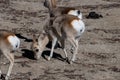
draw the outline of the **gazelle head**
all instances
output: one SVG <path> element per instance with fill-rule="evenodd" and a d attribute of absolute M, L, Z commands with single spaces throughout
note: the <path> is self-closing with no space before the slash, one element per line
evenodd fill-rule
<path fill-rule="evenodd" d="M 82 14 L 80 10 L 71 10 L 67 13 L 70 15 L 73 15 L 79 17 L 77 18 L 82 19 Z"/>
<path fill-rule="evenodd" d="M 39 59 L 41 55 L 47 44 L 49 40 L 48 41 L 48 37 L 46 33 L 43 32 L 38 35 L 33 35 L 33 38 L 32 49 L 34 53 L 34 57 L 35 59 Z"/>

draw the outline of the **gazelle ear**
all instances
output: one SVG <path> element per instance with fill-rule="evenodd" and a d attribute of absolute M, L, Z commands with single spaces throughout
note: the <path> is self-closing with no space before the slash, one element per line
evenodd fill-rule
<path fill-rule="evenodd" d="M 37 36 L 35 34 L 32 34 L 32 39 L 33 39 Z"/>
<path fill-rule="evenodd" d="M 33 42 L 38 42 L 38 39 L 39 35 L 35 34 L 33 34 Z"/>
<path fill-rule="evenodd" d="M 38 39 L 40 41 L 45 39 L 46 35 L 47 34 L 42 33 L 42 35 L 41 33 Z"/>
<path fill-rule="evenodd" d="M 34 34 L 32 34 L 33 38 L 33 42 L 36 42 L 36 35 Z"/>
<path fill-rule="evenodd" d="M 40 33 L 40 37 L 43 41 L 44 39 L 47 35 L 47 33 L 43 30 L 41 34 Z"/>

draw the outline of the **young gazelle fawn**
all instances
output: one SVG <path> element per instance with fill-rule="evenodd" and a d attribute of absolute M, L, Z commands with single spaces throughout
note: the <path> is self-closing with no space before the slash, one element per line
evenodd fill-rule
<path fill-rule="evenodd" d="M 48 36 L 44 31 L 38 35 L 34 34 L 33 37 L 33 42 L 31 47 L 34 53 L 34 57 L 35 59 L 39 59 L 41 56 L 41 55 L 49 41 Z M 42 43 L 42 44 L 41 45 L 41 43 Z"/>
<path fill-rule="evenodd" d="M 1 51 L 0 56 L 2 54 L 10 61 L 10 65 L 7 72 L 5 79 L 5 80 L 9 80 L 8 79 L 10 76 L 14 63 L 14 54 L 13 54 L 15 50 L 17 50 L 18 49 L 20 45 L 20 41 L 18 37 L 13 33 L 5 30 L 0 30 L 0 53 Z M 0 69 L 0 71 L 0 76 L 2 73 Z M 0 58 L 2 58 L 1 56 Z"/>
<path fill-rule="evenodd" d="M 50 56 L 48 58 L 49 61 L 53 55 L 54 48 L 56 44 L 57 41 L 59 41 L 63 50 L 65 54 L 65 56 L 68 60 L 68 58 L 65 46 L 65 42 L 66 40 L 70 42 L 72 47 L 74 47 L 73 54 L 72 58 L 71 59 L 70 61 L 71 65 L 73 61 L 74 62 L 76 58 L 76 54 L 78 53 L 78 42 L 82 33 L 84 32 L 85 28 L 84 22 L 82 20 L 82 14 L 83 13 L 79 12 L 77 13 L 78 17 L 77 16 L 69 15 L 64 15 L 60 16 L 55 19 L 53 25 L 50 27 L 45 29 L 45 32 L 40 34 L 41 35 L 37 37 L 38 40 L 35 40 L 36 38 L 33 38 L 33 41 L 36 41 L 32 43 L 36 45 L 33 46 L 33 49 L 35 49 L 35 53 L 40 56 L 41 55 L 43 50 L 48 42 L 48 41 L 52 40 L 52 48 L 50 54 Z M 57 27 L 56 25 L 54 25 L 57 21 L 58 23 Z"/>

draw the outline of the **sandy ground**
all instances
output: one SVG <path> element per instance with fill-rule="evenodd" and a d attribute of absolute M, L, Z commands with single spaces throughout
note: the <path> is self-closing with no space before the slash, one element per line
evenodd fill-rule
<path fill-rule="evenodd" d="M 50 62 L 45 59 L 48 57 L 50 50 L 49 48 L 46 48 L 41 58 L 37 61 L 33 59 L 33 55 L 31 49 L 32 38 L 32 34 L 40 32 L 47 21 L 48 13 L 47 9 L 43 6 L 43 1 L 45 0 L 9 0 L 12 2 L 8 3 L 4 0 L 0 0 L 0 29 L 5 29 L 10 30 L 16 33 L 19 37 L 21 41 L 21 45 L 19 50 L 20 51 L 16 52 L 15 63 L 10 79 L 11 80 L 120 80 L 120 1 L 118 0 L 66 0 L 62 1 L 65 3 L 61 4 L 60 3 L 61 1 L 59 0 L 58 5 L 63 6 L 73 6 L 77 8 L 78 9 L 80 9 L 83 14 L 83 19 L 86 25 L 86 29 L 79 42 L 79 49 L 77 57 L 77 59 L 73 65 L 71 65 L 63 61 L 63 59 L 65 56 L 60 48 L 58 48 L 54 51 L 54 55 Z M 9 63 L 7 59 L 3 57 L 2 57 L 0 61 L 1 69 L 4 75 L 6 74 Z M 95 19 L 86 19 L 86 15 L 88 15 L 90 11 L 95 11 L 100 14 L 103 15 L 103 18 Z M 72 54 L 69 54 L 69 58 L 70 58 Z M 70 45 L 67 44 L 68 48 Z"/>

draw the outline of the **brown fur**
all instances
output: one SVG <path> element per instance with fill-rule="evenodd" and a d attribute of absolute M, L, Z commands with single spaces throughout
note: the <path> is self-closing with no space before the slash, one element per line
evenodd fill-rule
<path fill-rule="evenodd" d="M 74 34 L 77 34 L 76 30 L 74 29 L 71 23 L 73 20 L 81 20 L 77 17 L 72 15 L 64 15 L 62 16 L 58 16 L 54 21 L 53 26 L 52 24 L 52 29 L 54 33 L 60 35 L 61 37 L 62 33 L 61 30 L 64 31 L 62 30 L 66 30 L 67 33 L 68 31 L 70 35 L 71 31 L 72 33 L 73 31 L 72 36 L 74 32 Z M 64 26 L 63 27 L 63 25 L 64 25 Z M 47 29 L 47 28 L 46 27 L 46 29 Z M 56 31 L 56 32 L 55 33 L 55 31 Z"/>
<path fill-rule="evenodd" d="M 46 35 L 47 36 L 42 37 L 44 33 L 41 33 L 40 36 L 37 37 L 38 41 L 32 43 L 35 44 L 36 42 L 40 44 L 36 45 L 39 47 L 39 51 L 41 51 L 39 55 L 38 55 L 39 57 L 42 53 L 44 49 L 48 42 L 49 41 L 47 40 L 52 41 L 52 47 L 50 55 L 48 58 L 49 61 L 52 56 L 55 44 L 56 44 L 56 38 L 59 43 L 60 43 L 63 50 L 66 56 L 67 59 L 67 53 L 65 47 L 65 40 L 71 41 L 70 42 L 71 44 L 75 49 L 73 54 L 75 58 L 75 54 L 77 54 L 78 44 L 78 40 L 80 39 L 76 39 L 76 36 L 78 36 L 78 32 L 75 30 L 71 24 L 72 21 L 75 20 L 79 20 L 79 18 L 75 16 L 71 15 L 62 15 L 64 16 L 60 16 L 56 18 L 52 26 L 47 28 L 44 28 Z M 74 59 L 72 59 L 71 62 L 71 64 L 73 60 L 74 62 Z M 57 22 L 57 26 L 56 24 Z M 35 39 L 34 37 L 33 39 Z M 39 59 L 38 57 L 37 59 Z M 40 47 L 41 46 L 43 47 Z"/>
<path fill-rule="evenodd" d="M 15 34 L 11 32 L 4 30 L 0 30 L 0 50 L 5 57 L 10 61 L 10 65 L 6 76 L 5 79 L 5 80 L 9 80 L 8 79 L 11 73 L 14 62 L 14 55 L 12 51 L 13 51 L 13 49 L 9 41 L 8 42 L 8 37 L 11 36 L 15 36 Z M 0 58 L 1 58 L 1 57 L 0 56 Z"/>
<path fill-rule="evenodd" d="M 74 48 L 74 50 L 72 58 L 70 62 L 71 64 L 75 59 L 75 57 L 77 53 L 78 48 L 78 44 L 79 38 L 80 37 L 78 31 L 77 31 L 73 28 L 72 21 L 76 20 L 80 20 L 77 16 L 65 14 L 63 14 L 68 12 L 72 9 L 72 10 L 76 10 L 74 8 L 69 8 L 65 9 L 63 8 L 53 7 L 53 5 L 50 5 L 52 1 L 53 0 L 48 0 L 50 1 L 47 6 L 48 6 L 50 15 L 52 14 L 52 16 L 50 16 L 50 22 L 49 20 L 50 24 L 48 26 L 47 24 L 44 28 L 46 34 L 47 32 L 47 36 L 46 36 L 47 38 L 44 37 L 43 41 L 41 38 L 41 34 L 38 38 L 39 39 L 38 42 L 39 43 L 38 46 L 44 45 L 45 47 L 46 45 L 42 43 L 46 43 L 47 44 L 48 42 L 44 40 L 48 38 L 50 42 L 51 39 L 52 41 L 52 46 L 50 56 L 49 55 L 48 60 L 50 60 L 50 59 L 53 55 L 54 48 L 57 41 L 60 42 L 62 48 L 65 54 L 65 55 L 67 59 L 67 53 L 65 47 L 65 41 L 68 40 Z M 46 2 L 47 4 L 47 0 L 45 0 Z M 33 44 L 35 44 L 34 42 Z M 44 49 L 43 47 L 42 49 Z M 41 50 L 40 48 L 39 50 Z"/>
<path fill-rule="evenodd" d="M 10 45 L 10 41 L 9 43 L 8 38 L 10 36 L 14 36 L 16 35 L 12 33 L 12 32 L 4 30 L 0 30 L 0 44 L 1 42 L 7 45 Z"/>

